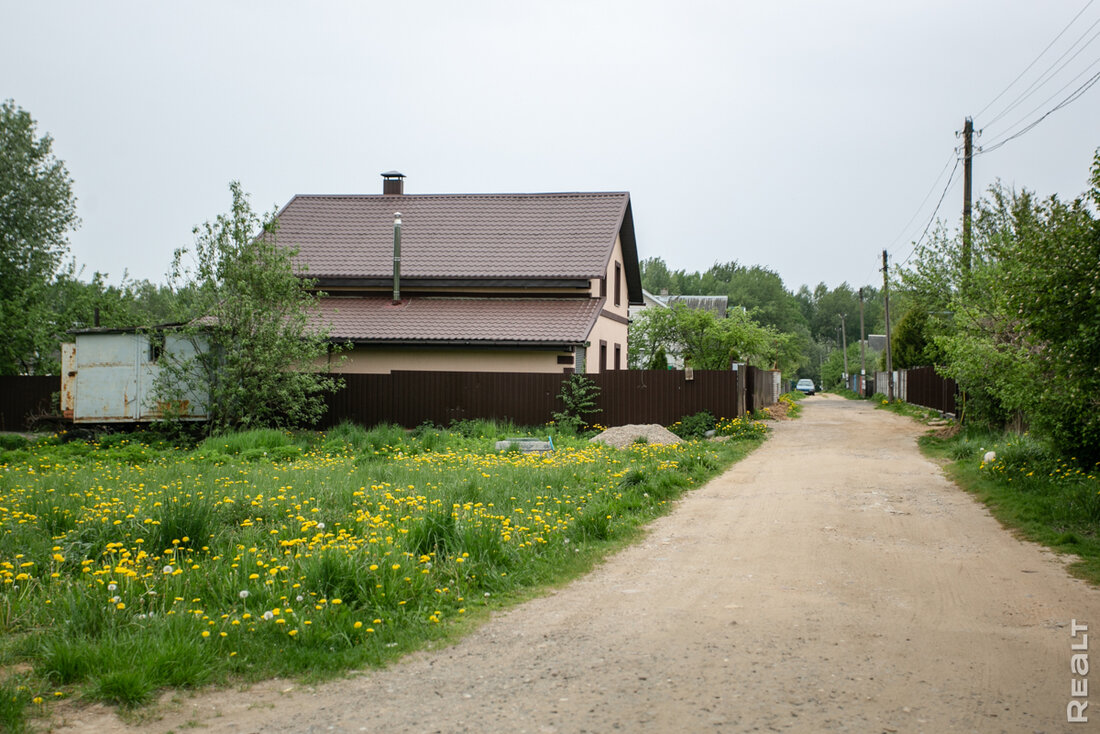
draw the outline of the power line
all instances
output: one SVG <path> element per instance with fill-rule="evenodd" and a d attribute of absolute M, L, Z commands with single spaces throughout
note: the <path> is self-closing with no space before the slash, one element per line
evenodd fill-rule
<path fill-rule="evenodd" d="M 927 234 L 938 213 L 939 209 L 942 205 L 945 197 L 954 182 L 955 174 L 958 169 L 958 165 L 962 158 L 956 157 L 955 164 L 950 175 L 947 183 L 940 197 L 935 209 L 924 228 L 924 230 L 906 257 L 901 263 L 902 266 L 906 264 L 916 251 Z"/>
<path fill-rule="evenodd" d="M 1057 59 L 1050 66 L 1047 70 L 1034 81 L 1011 103 L 984 126 L 987 128 L 992 126 L 1036 92 L 1082 53 L 1100 36 L 1100 31 L 1095 34 L 1064 63 L 1056 68 L 1053 67 L 1069 54 L 1081 41 L 1090 32 L 1100 23 L 1099 18 Z"/>
<path fill-rule="evenodd" d="M 974 117 L 979 117 L 1021 79 L 1046 53 L 1093 3 L 1096 0 L 1089 0 L 1086 4 L 1039 54 L 1026 68 L 995 97 L 984 107 Z"/>
<path fill-rule="evenodd" d="M 1100 80 L 1100 72 L 1098 72 L 1055 106 L 1038 118 L 1019 131 L 980 150 L 976 155 L 980 155 L 991 152 L 1003 146 L 1007 143 L 1025 134 L 1034 128 L 1055 112 L 1067 106 L 1079 98 Z"/>
<path fill-rule="evenodd" d="M 892 248 L 905 234 L 909 229 L 910 225 L 916 220 L 924 206 L 938 185 L 944 173 L 953 160 L 957 161 L 958 149 L 954 148 L 947 159 L 912 216 L 904 226 L 897 236 L 892 240 L 887 249 Z"/>

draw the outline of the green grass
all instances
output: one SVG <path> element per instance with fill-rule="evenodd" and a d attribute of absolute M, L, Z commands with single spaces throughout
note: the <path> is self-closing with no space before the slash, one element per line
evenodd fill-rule
<path fill-rule="evenodd" d="M 764 426 L 745 420 L 718 422 L 736 440 L 663 445 L 635 444 L 618 451 L 571 434 L 555 434 L 556 451 L 543 455 L 493 451 L 497 438 L 530 434 L 516 427 L 469 420 L 447 429 L 426 425 L 410 432 L 391 425 L 367 430 L 347 423 L 323 434 L 252 431 L 207 439 L 190 449 L 118 435 L 97 442 L 46 440 L 0 452 L 0 687 L 0 729 L 17 731 L 52 698 L 74 696 L 130 709 L 152 700 L 158 690 L 278 676 L 321 678 L 384 662 L 467 629 L 471 620 L 582 573 L 610 551 L 635 537 L 639 526 L 667 510 L 670 502 L 747 454 L 766 434 Z"/>
<path fill-rule="evenodd" d="M 1100 586 L 1100 466 L 1079 466 L 1074 461 L 1058 461 L 1048 449 L 1028 435 L 997 435 L 980 432 L 961 432 L 950 438 L 927 436 L 921 438 L 921 447 L 929 455 L 945 462 L 948 474 L 959 485 L 982 501 L 1002 524 L 1029 540 L 1042 544 L 1056 551 L 1076 555 L 1079 559 L 1070 565 L 1071 573 Z M 987 463 L 982 459 L 988 450 L 996 452 L 996 460 Z"/>

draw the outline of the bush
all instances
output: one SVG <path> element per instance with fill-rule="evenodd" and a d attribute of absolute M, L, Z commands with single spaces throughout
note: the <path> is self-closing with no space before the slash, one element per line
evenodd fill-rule
<path fill-rule="evenodd" d="M 693 415 L 684 417 L 676 423 L 668 429 L 684 440 L 699 439 L 704 437 L 706 432 L 715 429 L 717 421 L 709 411 L 702 411 Z"/>
<path fill-rule="evenodd" d="M 11 450 L 22 449 L 29 445 L 29 441 L 21 435 L 15 434 L 0 434 L 0 450 Z"/>
<path fill-rule="evenodd" d="M 563 404 L 563 411 L 551 413 L 557 425 L 566 431 L 575 433 L 588 424 L 586 416 L 599 412 L 599 408 L 596 402 L 600 393 L 600 389 L 591 379 L 579 374 L 572 374 L 568 380 L 562 382 L 561 389 L 558 398 Z"/>

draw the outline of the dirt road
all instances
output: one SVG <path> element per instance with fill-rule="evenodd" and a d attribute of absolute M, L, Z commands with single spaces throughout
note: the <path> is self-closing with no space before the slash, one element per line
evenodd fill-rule
<path fill-rule="evenodd" d="M 568 587 L 499 615 L 453 648 L 416 655 L 389 669 L 311 688 L 278 680 L 246 690 L 207 693 L 166 704 L 163 718 L 127 728 L 105 709 L 95 708 L 68 717 L 60 732 L 148 731 L 267 732 L 884 732 L 1023 732 L 1100 731 L 1100 672 L 1094 673 L 1095 716 L 1084 726 L 1065 723 L 1071 683 L 1071 618 L 1100 636 L 1100 592 L 1068 576 L 1057 556 L 1017 540 L 919 454 L 914 443 L 923 427 L 865 404 L 819 395 L 805 401 L 801 419 L 777 424 L 773 437 L 754 455 L 683 500 L 672 514 L 655 522 L 643 540 Z"/>

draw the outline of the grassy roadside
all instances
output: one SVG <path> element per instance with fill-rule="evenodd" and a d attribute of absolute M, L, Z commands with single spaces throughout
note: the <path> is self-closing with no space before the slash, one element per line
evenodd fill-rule
<path fill-rule="evenodd" d="M 523 434 L 515 428 L 470 421 L 447 430 L 343 427 L 320 436 L 257 431 L 209 440 L 190 448 L 114 435 L 96 442 L 49 440 L 33 445 L 7 445 L 0 458 L 0 730 L 20 731 L 36 716 L 49 716 L 49 700 L 72 698 L 133 708 L 150 701 L 158 690 L 290 675 L 321 678 L 387 662 L 407 652 L 456 634 L 481 615 L 579 575 L 636 535 L 647 520 L 668 511 L 670 502 L 745 456 L 762 441 L 763 425 L 744 420 L 720 422 L 720 430 L 738 440 L 608 448 L 575 436 L 555 436 L 556 451 L 543 455 L 493 451 L 495 439 Z"/>
<path fill-rule="evenodd" d="M 1076 555 L 1078 559 L 1068 566 L 1072 574 L 1100 586 L 1100 466 L 1082 467 L 1073 462 L 1055 460 L 1043 446 L 1029 436 L 1005 435 L 964 431 L 948 437 L 927 434 L 920 439 L 921 450 L 928 456 L 942 463 L 948 476 L 966 491 L 978 498 L 1004 526 L 1018 533 L 1022 538 L 1042 544 L 1058 552 Z M 984 460 L 989 452 L 994 452 L 989 461 Z"/>

